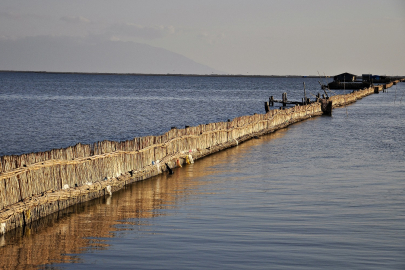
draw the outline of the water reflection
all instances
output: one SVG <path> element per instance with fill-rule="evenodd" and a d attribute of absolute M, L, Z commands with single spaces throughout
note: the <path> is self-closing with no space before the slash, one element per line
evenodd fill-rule
<path fill-rule="evenodd" d="M 34 268 L 38 265 L 66 262 L 73 262 L 77 260 L 74 256 L 63 255 L 65 254 L 80 253 L 88 248 L 101 249 L 108 247 L 106 240 L 98 240 L 115 236 L 114 232 L 120 229 L 114 225 L 120 224 L 119 220 L 131 218 L 142 219 L 139 223 L 133 225 L 148 225 L 146 219 L 158 216 L 165 213 L 159 210 L 175 207 L 179 194 L 184 193 L 187 188 L 192 188 L 193 182 L 184 182 L 183 172 L 181 170 L 171 177 L 156 177 L 152 179 L 134 184 L 119 192 L 115 193 L 110 197 L 100 198 L 65 210 L 47 217 L 31 225 L 6 234 L 0 240 L 1 245 L 0 252 L 1 259 L 0 264 L 0 269 Z"/>
<path fill-rule="evenodd" d="M 266 141 L 284 136 L 286 129 L 258 139 L 246 142 L 238 147 L 229 149 L 200 160 L 195 164 L 176 169 L 173 175 L 164 174 L 144 181 L 135 183 L 112 195 L 74 206 L 44 218 L 28 226 L 10 232 L 0 237 L 0 269 L 35 269 L 39 266 L 52 264 L 81 262 L 79 257 L 74 255 L 91 250 L 104 249 L 108 248 L 108 238 L 114 237 L 118 231 L 138 228 L 147 233 L 147 226 L 153 222 L 152 218 L 164 215 L 168 215 L 172 212 L 167 210 L 174 209 L 189 201 L 192 196 L 207 194 L 207 192 L 219 192 L 219 190 L 200 190 L 199 186 L 210 184 L 210 181 L 198 181 L 208 175 L 223 173 L 227 166 L 216 166 L 215 170 L 209 169 L 216 165 L 233 162 L 252 146 L 259 145 Z"/>

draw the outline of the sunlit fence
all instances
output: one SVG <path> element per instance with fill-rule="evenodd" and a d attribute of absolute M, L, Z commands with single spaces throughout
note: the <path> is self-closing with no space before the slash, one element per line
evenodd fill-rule
<path fill-rule="evenodd" d="M 0 224 L 13 223 L 15 227 L 62 209 L 79 202 L 91 199 L 98 196 L 103 196 L 110 180 L 117 178 L 125 174 L 132 176 L 141 175 L 137 180 L 142 180 L 166 170 L 165 163 L 188 155 L 192 158 L 199 158 L 202 152 L 207 153 L 215 152 L 239 143 L 256 135 L 264 134 L 312 116 L 322 114 L 320 103 L 316 102 L 305 106 L 296 106 L 291 108 L 270 110 L 269 113 L 238 117 L 227 122 L 219 122 L 180 129 L 174 128 L 161 136 L 148 136 L 120 142 L 104 141 L 91 144 L 78 144 L 74 146 L 62 149 L 54 149 L 50 151 L 0 157 Z M 334 107 L 351 103 L 367 95 L 374 93 L 376 89 L 372 87 L 344 95 L 335 95 L 330 98 Z M 43 202 L 32 203 L 37 197 L 42 198 L 47 193 L 47 199 Z M 34 212 L 29 210 L 33 205 L 37 208 Z M 12 216 L 16 213 L 21 213 L 20 217 Z M 379 92 L 385 87 L 380 87 Z M 171 164 L 176 167 L 176 162 Z M 3 228 L 3 232 L 8 229 Z"/>

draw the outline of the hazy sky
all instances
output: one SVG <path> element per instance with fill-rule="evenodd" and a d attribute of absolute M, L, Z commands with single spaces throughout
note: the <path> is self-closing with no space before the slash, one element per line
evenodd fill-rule
<path fill-rule="evenodd" d="M 180 54 L 196 62 L 230 74 L 291 74 L 314 75 L 318 72 L 332 75 L 346 71 L 357 74 L 367 73 L 393 75 L 405 75 L 405 0 L 245 0 L 148 0 L 144 1 L 130 0 L 71 0 L 67 1 L 43 0 L 0 0 L 0 40 L 22 41 L 24 37 L 39 37 L 45 40 L 50 37 L 81 38 L 90 42 L 113 41 L 129 41 L 146 44 Z M 0 54 L 7 54 L 7 51 L 0 49 Z M 18 63 L 25 59 L 16 59 Z"/>

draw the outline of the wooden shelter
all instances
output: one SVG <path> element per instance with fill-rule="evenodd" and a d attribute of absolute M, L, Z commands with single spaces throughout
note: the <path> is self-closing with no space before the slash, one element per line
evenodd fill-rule
<path fill-rule="evenodd" d="M 334 76 L 334 81 L 345 82 L 352 82 L 356 81 L 357 76 L 356 75 L 345 72 L 346 73 L 344 73 Z"/>

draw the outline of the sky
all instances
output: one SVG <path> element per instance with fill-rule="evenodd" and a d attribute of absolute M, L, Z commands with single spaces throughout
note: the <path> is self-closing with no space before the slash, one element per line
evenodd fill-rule
<path fill-rule="evenodd" d="M 112 72 L 179 73 L 188 68 L 197 73 L 216 73 L 254 75 L 334 75 L 344 72 L 357 74 L 368 73 L 384 75 L 405 75 L 405 0 L 237 0 L 72 0 L 66 1 L 44 0 L 0 0 L 0 70 L 10 69 L 15 70 L 34 69 L 50 71 L 62 70 L 103 72 L 101 64 L 89 57 L 86 61 L 86 65 L 78 60 L 67 67 L 73 53 L 59 44 L 72 44 L 79 59 L 83 59 L 83 55 L 89 55 L 86 51 L 98 51 L 89 48 L 99 48 L 99 55 L 94 56 L 102 59 L 105 71 Z M 123 44 L 133 47 L 133 58 L 120 68 L 120 60 L 114 62 L 110 58 L 125 59 L 129 52 L 121 49 Z M 163 67 L 166 60 L 171 59 L 183 67 Z M 145 57 L 142 61 L 137 61 L 137 52 Z M 141 48 L 151 48 L 149 52 L 143 52 Z M 108 51 L 115 51 L 108 59 Z M 134 63 L 132 70 L 129 62 Z M 154 53 L 158 48 L 160 54 Z"/>

